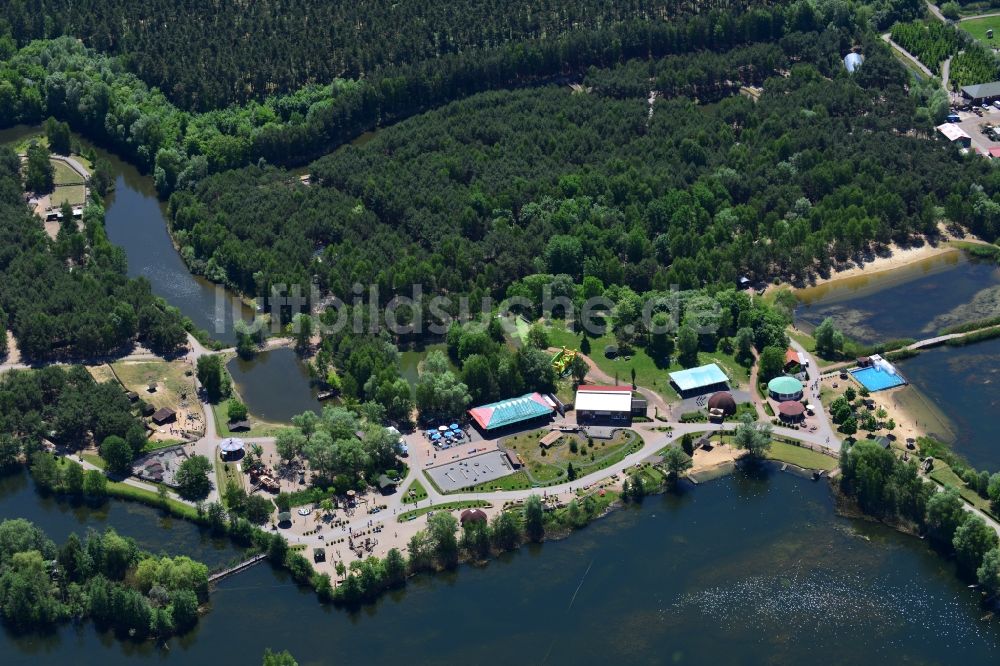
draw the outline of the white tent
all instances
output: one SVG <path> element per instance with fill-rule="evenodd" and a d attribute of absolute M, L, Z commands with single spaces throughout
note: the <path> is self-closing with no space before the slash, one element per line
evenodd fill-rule
<path fill-rule="evenodd" d="M 228 438 L 221 441 L 219 445 L 220 449 L 223 453 L 233 453 L 244 449 L 244 440 L 237 438 Z"/>

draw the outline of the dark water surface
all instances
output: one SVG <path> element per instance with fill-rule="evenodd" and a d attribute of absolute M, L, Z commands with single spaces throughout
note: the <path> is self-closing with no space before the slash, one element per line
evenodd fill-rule
<path fill-rule="evenodd" d="M 967 458 L 973 466 L 1000 471 L 1000 439 L 997 428 L 997 417 L 1000 413 L 1000 338 L 959 347 L 942 347 L 926 350 L 916 357 L 902 361 L 898 364 L 905 377 L 944 413 L 948 415 L 952 432 L 939 437 L 945 441 L 951 439 L 956 452 Z"/>
<path fill-rule="evenodd" d="M 167 230 L 166 205 L 158 201 L 153 180 L 114 155 L 95 147 L 98 155 L 110 161 L 116 180 L 116 189 L 106 197 L 106 230 L 110 241 L 124 249 L 128 259 L 128 276 L 133 277 L 143 276 L 149 280 L 153 291 L 192 320 L 196 326 L 207 331 L 212 337 L 229 344 L 235 344 L 236 338 L 233 323 L 234 312 L 245 320 L 253 319 L 253 312 L 233 294 L 203 278 L 191 274 L 173 245 Z M 17 142 L 40 133 L 40 127 L 18 126 L 0 131 L 0 144 Z M 84 146 L 90 143 L 74 135 Z"/>
<path fill-rule="evenodd" d="M 1000 628 L 983 620 L 976 595 L 955 577 L 951 565 L 930 552 L 923 542 L 876 525 L 836 517 L 828 487 L 773 471 L 755 479 L 738 474 L 688 490 L 683 496 L 650 497 L 640 508 L 621 511 L 560 542 L 522 550 L 482 568 L 461 567 L 453 574 L 420 577 L 405 589 L 355 613 L 318 605 L 314 596 L 263 565 L 224 581 L 213 595 L 212 609 L 194 633 L 171 642 L 169 651 L 115 643 L 88 626 L 63 628 L 51 636 L 25 641 L 0 638 L 2 663 L 129 663 L 140 657 L 181 664 L 255 664 L 266 647 L 291 650 L 301 664 L 390 663 L 403 660 L 408 664 L 604 664 L 778 664 L 995 663 Z"/>
<path fill-rule="evenodd" d="M 113 527 L 121 534 L 135 539 L 141 548 L 156 553 L 163 552 L 172 555 L 188 555 L 201 561 L 212 569 L 232 561 L 241 552 L 226 538 L 215 538 L 191 522 L 164 515 L 161 511 L 138 503 L 112 500 L 96 505 L 80 502 L 72 502 L 37 493 L 27 471 L 0 477 L 0 519 L 23 518 L 34 523 L 46 532 L 58 545 L 74 532 L 83 537 L 90 528 L 102 530 L 107 526 Z"/>
<path fill-rule="evenodd" d="M 796 310 L 796 323 L 809 332 L 828 316 L 849 337 L 866 344 L 902 338 L 922 339 L 935 336 L 942 328 L 1000 314 L 1000 269 L 995 262 L 971 259 L 962 252 L 956 251 L 910 264 L 898 269 L 843 279 L 795 292 L 802 304 Z"/>
<path fill-rule="evenodd" d="M 273 423 L 290 423 L 292 417 L 306 411 L 321 411 L 323 404 L 317 398 L 318 391 L 311 385 L 307 366 L 298 359 L 294 350 L 290 348 L 278 348 L 263 352 L 248 360 L 237 357 L 231 360 L 227 366 L 239 393 L 251 413 L 258 418 Z"/>

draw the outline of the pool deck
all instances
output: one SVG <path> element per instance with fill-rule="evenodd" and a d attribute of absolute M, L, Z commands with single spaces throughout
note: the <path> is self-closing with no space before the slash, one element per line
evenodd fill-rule
<path fill-rule="evenodd" d="M 890 389 L 905 385 L 909 383 L 897 369 L 894 373 L 890 373 L 875 367 L 866 367 L 848 371 L 852 378 L 873 393 L 879 391 Z M 878 377 L 880 381 L 871 383 L 859 375 Z M 883 376 L 887 381 L 883 380 Z"/>

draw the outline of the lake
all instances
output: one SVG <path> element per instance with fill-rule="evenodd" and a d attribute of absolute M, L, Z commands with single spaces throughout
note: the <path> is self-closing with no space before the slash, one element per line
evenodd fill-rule
<path fill-rule="evenodd" d="M 643 506 L 619 511 L 564 540 L 521 550 L 482 567 L 463 566 L 451 574 L 417 577 L 408 587 L 354 612 L 319 605 L 314 596 L 264 565 L 223 581 L 212 598 L 212 609 L 192 634 L 170 641 L 170 651 L 113 642 L 88 625 L 62 628 L 50 636 L 22 639 L 0 638 L 2 663 L 132 663 L 141 658 L 186 664 L 258 664 L 264 648 L 289 649 L 301 664 L 388 663 L 404 658 L 408 664 L 613 663 L 670 664 L 796 664 L 810 662 L 859 665 L 910 662 L 925 664 L 993 663 L 1000 638 L 996 624 L 984 622 L 976 595 L 954 576 L 951 564 L 933 554 L 924 543 L 875 524 L 837 517 L 826 485 L 772 471 L 749 476 L 740 473 L 672 495 L 647 498 Z"/>
<path fill-rule="evenodd" d="M 940 439 L 953 444 L 953 449 L 976 467 L 996 471 L 1000 470 L 1000 442 L 997 437 L 996 418 L 1000 411 L 1000 338 L 959 347 L 940 347 L 924 351 L 919 355 L 898 364 L 905 377 L 928 399 L 948 417 L 950 429 L 939 433 L 932 427 L 931 432 Z"/>
<path fill-rule="evenodd" d="M 227 344 L 235 344 L 236 338 L 233 322 L 234 315 L 250 321 L 255 313 L 236 296 L 222 287 L 190 273 L 173 244 L 167 229 L 166 205 L 158 200 L 152 178 L 141 174 L 134 166 L 74 135 L 81 144 L 93 147 L 99 156 L 109 160 L 115 177 L 116 187 L 105 199 L 106 215 L 105 225 L 109 240 L 125 250 L 128 260 L 128 276 L 145 277 L 150 281 L 153 293 L 178 309 L 198 327 L 205 330 L 213 337 Z M 0 144 L 14 143 L 42 132 L 38 127 L 18 126 L 0 131 Z"/>
<path fill-rule="evenodd" d="M 415 395 L 415 388 L 419 378 L 421 364 L 431 351 L 441 351 L 448 359 L 449 366 L 457 375 L 458 369 L 447 355 L 447 344 L 442 342 L 430 344 L 416 344 L 409 349 L 400 351 L 400 375 L 409 383 L 411 390 L 411 395 Z"/>
<path fill-rule="evenodd" d="M 308 368 L 298 357 L 292 348 L 283 347 L 259 353 L 251 359 L 234 358 L 226 365 L 239 393 L 251 414 L 262 420 L 273 423 L 290 423 L 292 417 L 306 411 L 321 411 L 324 404 L 317 399 L 318 391 L 311 383 Z"/>
<path fill-rule="evenodd" d="M 795 313 L 797 325 L 809 332 L 828 316 L 849 337 L 866 344 L 902 338 L 920 339 L 934 336 L 944 327 L 1000 314 L 1000 269 L 995 262 L 971 258 L 957 250 L 909 264 L 898 269 L 852 277 L 796 291 L 800 304 Z"/>
<path fill-rule="evenodd" d="M 135 539 L 141 548 L 156 553 L 164 552 L 173 555 L 188 555 L 202 561 L 212 569 L 228 563 L 239 555 L 240 550 L 232 545 L 228 538 L 216 538 L 193 523 L 171 517 L 154 508 L 139 503 L 111 500 L 97 506 L 82 502 L 72 502 L 38 494 L 27 471 L 0 477 L 0 519 L 23 518 L 32 522 L 45 531 L 58 545 L 74 532 L 83 537 L 90 528 L 101 530 L 110 525 L 121 534 Z"/>

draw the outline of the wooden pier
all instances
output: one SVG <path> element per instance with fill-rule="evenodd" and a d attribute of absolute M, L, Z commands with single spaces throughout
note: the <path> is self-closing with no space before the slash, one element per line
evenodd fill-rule
<path fill-rule="evenodd" d="M 257 564 L 268 557 L 266 553 L 261 553 L 250 558 L 231 567 L 221 571 L 213 573 L 209 576 L 208 581 L 211 584 L 231 575 L 241 572 Z"/>

